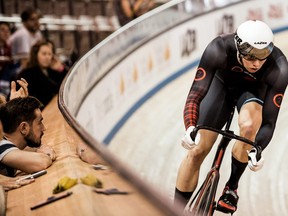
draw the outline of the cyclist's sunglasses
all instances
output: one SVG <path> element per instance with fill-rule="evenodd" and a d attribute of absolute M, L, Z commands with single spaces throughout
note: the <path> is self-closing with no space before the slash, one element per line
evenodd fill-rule
<path fill-rule="evenodd" d="M 245 60 L 250 61 L 254 61 L 258 60 L 259 61 L 263 61 L 267 59 L 268 58 L 260 59 L 253 55 L 248 54 L 246 55 L 241 54 L 241 55 Z"/>
<path fill-rule="evenodd" d="M 243 57 L 245 59 L 249 61 L 253 61 L 258 60 L 262 61 L 266 59 L 270 55 L 272 51 L 274 46 L 273 42 L 272 41 L 269 45 L 262 49 L 258 49 L 253 47 L 249 44 L 246 41 L 245 43 L 239 46 L 238 45 L 238 49 L 240 53 Z"/>

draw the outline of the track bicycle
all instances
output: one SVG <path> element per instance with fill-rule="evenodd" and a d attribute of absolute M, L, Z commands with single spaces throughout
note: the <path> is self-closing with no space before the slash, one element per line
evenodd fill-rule
<path fill-rule="evenodd" d="M 223 135 L 218 145 L 216 153 L 213 161 L 212 166 L 205 179 L 201 186 L 195 195 L 195 196 L 192 195 L 184 210 L 183 216 L 212 216 L 215 210 L 217 210 L 217 203 L 215 199 L 217 188 L 219 182 L 220 176 L 220 169 L 226 148 L 232 139 L 238 140 L 246 143 L 252 146 L 255 146 L 254 142 L 243 137 L 237 135 L 232 131 L 230 129 L 231 123 L 234 115 L 235 109 L 235 105 L 232 110 L 228 121 L 227 122 L 224 130 L 219 130 L 211 127 L 205 126 L 196 126 L 194 130 L 191 135 L 192 139 L 195 140 L 198 130 L 203 129 L 213 131 L 217 133 Z"/>

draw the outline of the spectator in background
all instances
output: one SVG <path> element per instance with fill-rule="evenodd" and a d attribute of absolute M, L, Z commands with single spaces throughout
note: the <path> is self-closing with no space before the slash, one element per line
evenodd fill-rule
<path fill-rule="evenodd" d="M 11 82 L 10 99 L 11 100 L 18 97 L 27 97 L 28 95 L 28 84 L 26 80 L 22 78 L 21 80 L 13 81 Z M 0 106 L 6 104 L 6 97 L 0 95 Z M 3 130 L 1 120 L 0 122 L 0 139 L 4 138 L 3 137 Z M 16 81 L 20 87 L 17 91 L 16 89 Z"/>
<path fill-rule="evenodd" d="M 37 98 L 46 106 L 51 100 L 59 91 L 60 86 L 64 78 L 67 73 L 65 66 L 55 58 L 53 51 L 53 42 L 46 40 L 41 40 L 33 46 L 30 52 L 30 58 L 28 63 L 27 68 L 20 72 L 17 79 L 24 78 L 29 84 L 29 94 Z"/>
<path fill-rule="evenodd" d="M 10 24 L 6 22 L 0 22 L 0 54 L 1 58 L 3 56 L 11 58 L 11 49 L 7 43 L 8 40 L 11 34 L 10 28 Z M 7 63 L 5 61 L 4 64 L 1 60 L 0 64 L 1 70 L 3 66 L 2 65 Z"/>
<path fill-rule="evenodd" d="M 7 99 L 10 92 L 10 83 L 13 78 L 15 75 L 15 73 L 12 67 L 11 56 L 11 49 L 9 45 L 8 46 L 7 41 L 11 34 L 10 28 L 10 24 L 6 22 L 0 22 L 0 95 L 3 96 Z"/>
<path fill-rule="evenodd" d="M 22 12 L 21 15 L 21 20 L 23 25 L 12 34 L 8 41 L 8 43 L 11 47 L 12 51 L 12 55 L 14 59 L 18 59 L 19 60 L 15 60 L 15 64 L 18 69 L 18 71 L 25 68 L 27 64 L 30 50 L 33 45 L 43 38 L 42 34 L 40 31 L 40 25 L 39 20 L 41 15 L 39 11 L 33 8 L 28 8 Z"/>
<path fill-rule="evenodd" d="M 22 177 L 14 178 L 9 178 L 5 176 L 1 175 L 0 176 L 0 185 L 3 187 L 4 191 L 7 191 L 19 188 L 20 187 L 31 183 L 34 182 L 34 179 L 27 179 L 19 181 L 18 179 Z M 28 95 L 28 83 L 26 82 L 27 81 L 23 79 L 21 80 L 17 80 L 17 82 L 20 86 L 20 87 L 17 91 L 16 88 L 16 84 L 13 80 L 11 84 L 11 88 L 10 92 L 11 92 L 10 96 L 10 100 L 20 97 L 27 97 Z M 6 98 L 0 97 L 0 105 L 2 105 L 6 104 Z M 3 139 L 3 133 L 2 124 L 0 121 L 0 131 L 1 139 Z"/>
<path fill-rule="evenodd" d="M 69 65 L 67 63 L 69 62 L 65 62 L 61 60 L 60 60 L 59 56 L 56 53 L 56 51 L 54 42 L 48 39 L 45 40 L 50 44 L 50 45 L 52 49 L 53 56 L 50 68 L 54 70 L 61 72 L 70 70 L 69 69 Z"/>
<path fill-rule="evenodd" d="M 0 107 L 0 117 L 2 124 L 4 133 L 4 137 L 0 142 L 0 174 L 11 177 L 14 177 L 17 171 L 19 170 L 26 173 L 33 173 L 45 169 L 50 166 L 55 159 L 55 153 L 53 149 L 46 145 L 43 146 L 41 142 L 42 137 L 46 129 L 42 121 L 43 119 L 41 110 L 43 109 L 43 104 L 37 99 L 34 97 L 29 96 L 25 97 L 16 97 Z M 36 152 L 24 150 L 27 146 L 36 149 Z"/>
<path fill-rule="evenodd" d="M 17 181 L 17 180 L 22 177 L 14 178 L 9 178 L 1 175 L 0 184 L 3 187 L 4 191 L 7 191 L 15 189 L 20 188 L 20 187 L 31 183 L 34 182 L 34 179 L 27 179 L 19 181 Z M 28 96 L 28 91 L 27 86 L 28 86 L 27 82 L 23 79 L 24 80 L 17 81 L 21 87 L 17 92 L 16 89 L 16 85 L 14 81 L 12 81 L 13 83 L 11 86 L 11 99 L 19 97 L 24 97 Z M 3 138 L 3 134 L 2 123 L 0 123 L 0 129 L 1 139 Z M 4 101 L 0 97 L 0 105 L 2 105 L 6 103 L 6 102 L 5 98 Z"/>
<path fill-rule="evenodd" d="M 119 22 L 120 25 L 123 26 L 134 19 L 142 15 L 155 7 L 155 0 L 114 0 L 114 5 L 115 11 L 117 15 Z"/>

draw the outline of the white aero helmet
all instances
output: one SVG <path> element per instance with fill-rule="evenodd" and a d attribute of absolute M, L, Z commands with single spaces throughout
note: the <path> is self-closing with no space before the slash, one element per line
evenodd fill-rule
<path fill-rule="evenodd" d="M 243 57 L 247 57 L 247 59 L 256 60 L 254 59 L 262 60 L 266 59 L 271 53 L 273 49 L 274 46 L 273 41 L 273 33 L 269 26 L 265 23 L 261 21 L 257 20 L 248 20 L 243 23 L 237 28 L 235 36 L 235 41 L 237 49 L 239 52 Z"/>

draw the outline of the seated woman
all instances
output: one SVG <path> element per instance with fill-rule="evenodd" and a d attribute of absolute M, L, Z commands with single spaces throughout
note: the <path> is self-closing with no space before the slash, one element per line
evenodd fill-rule
<path fill-rule="evenodd" d="M 60 86 L 63 80 L 67 73 L 66 67 L 59 67 L 59 65 L 55 68 L 55 61 L 56 57 L 53 51 L 53 43 L 48 40 L 42 40 L 35 44 L 31 49 L 30 53 L 30 57 L 27 68 L 20 72 L 17 79 L 24 78 L 29 84 L 29 95 L 33 96 L 37 98 L 42 102 L 45 107 L 51 100 L 59 91 Z"/>

